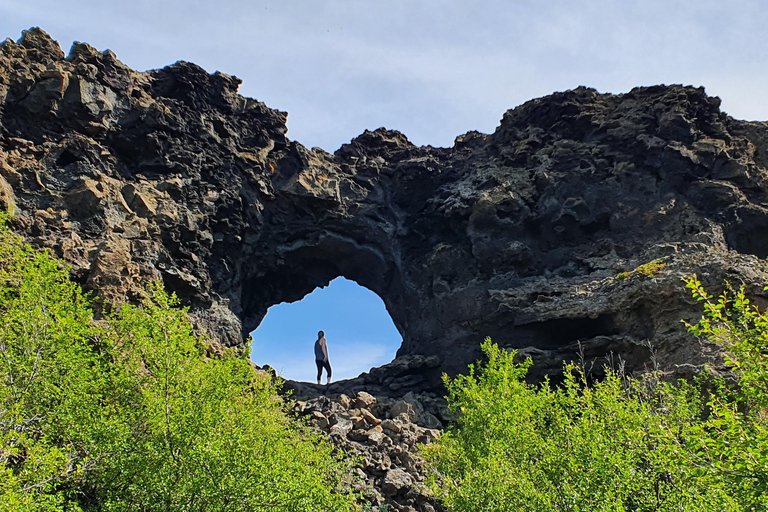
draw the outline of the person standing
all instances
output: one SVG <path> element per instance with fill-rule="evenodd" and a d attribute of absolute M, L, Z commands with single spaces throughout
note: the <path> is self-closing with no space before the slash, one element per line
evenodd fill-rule
<path fill-rule="evenodd" d="M 325 368 L 327 372 L 327 376 L 326 385 L 330 384 L 331 381 L 332 371 L 329 359 L 326 340 L 324 331 L 318 331 L 318 338 L 314 345 L 314 349 L 317 368 L 317 384 L 321 385 L 321 380 L 323 368 Z"/>

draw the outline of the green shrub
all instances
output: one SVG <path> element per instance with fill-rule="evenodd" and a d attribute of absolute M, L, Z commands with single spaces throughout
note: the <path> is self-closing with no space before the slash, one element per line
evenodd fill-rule
<path fill-rule="evenodd" d="M 768 416 L 765 411 L 768 406 L 768 317 L 749 301 L 743 286 L 734 292 L 729 285 L 717 299 L 707 293 L 698 279 L 694 276 L 685 282 L 695 298 L 703 303 L 705 314 L 696 325 L 688 325 L 691 332 L 719 343 L 726 349 L 726 362 L 739 377 L 738 385 L 729 387 L 721 380 L 718 391 L 710 397 L 707 405 L 711 412 L 710 420 L 700 427 L 700 434 L 697 440 L 698 450 L 709 457 L 711 464 L 701 467 L 703 472 L 720 475 L 730 484 L 733 493 L 750 506 L 749 510 L 768 510 Z"/>
<path fill-rule="evenodd" d="M 185 312 L 156 284 L 147 289 L 147 299 L 139 306 L 125 305 L 104 321 L 93 322 L 89 299 L 69 279 L 66 270 L 46 252 L 34 251 L 6 229 L 0 229 L 0 511 L 235 511 L 266 510 L 297 511 L 354 510 L 354 496 L 340 488 L 346 466 L 332 452 L 332 448 L 306 429 L 290 421 L 270 379 L 253 371 L 247 360 L 231 354 L 217 360 L 204 357 L 204 340 L 194 334 Z"/>
<path fill-rule="evenodd" d="M 482 346 L 488 362 L 470 366 L 468 374 L 445 380 L 450 407 L 459 415 L 458 425 L 423 450 L 434 471 L 430 485 L 452 511 L 708 511 L 765 510 L 766 491 L 755 482 L 748 482 L 745 470 L 734 474 L 739 464 L 749 464 L 749 458 L 725 447 L 744 426 L 743 419 L 730 407 L 708 414 L 703 394 L 687 383 L 665 384 L 653 372 L 641 378 L 627 378 L 608 368 L 606 379 L 589 385 L 583 371 L 572 364 L 565 365 L 564 385 L 555 387 L 546 382 L 538 387 L 526 384 L 523 379 L 531 361 L 516 365 L 513 352 L 504 351 L 487 340 Z M 767 464 L 764 455 L 756 455 L 755 464 Z M 726 433 L 722 442 L 712 438 Z M 741 487 L 733 487 L 741 479 Z"/>

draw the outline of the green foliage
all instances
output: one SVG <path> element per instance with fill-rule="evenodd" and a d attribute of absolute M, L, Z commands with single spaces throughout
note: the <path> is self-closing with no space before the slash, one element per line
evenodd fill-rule
<path fill-rule="evenodd" d="M 0 478 L 0 510 L 57 510 L 70 500 L 70 485 L 76 485 L 94 465 L 94 458 L 85 438 L 98 434 L 98 428 L 86 419 L 98 409 L 100 396 L 105 387 L 102 369 L 105 363 L 98 346 L 89 346 L 94 333 L 87 301 L 79 289 L 46 253 L 33 251 L 3 228 L 0 234 L 0 459 L 2 463 Z M 83 427 L 83 432 L 71 436 L 74 427 Z"/>
<path fill-rule="evenodd" d="M 631 272 L 621 272 L 616 277 L 617 280 L 622 280 L 627 279 L 635 275 L 650 278 L 662 273 L 666 265 L 661 259 L 657 259 L 639 266 Z"/>
<path fill-rule="evenodd" d="M 516 365 L 513 353 L 501 349 L 488 340 L 482 345 L 488 362 L 471 366 L 467 375 L 445 379 L 450 407 L 459 414 L 458 425 L 423 451 L 435 471 L 430 485 L 452 511 L 721 511 L 764 510 L 768 502 L 762 482 L 748 476 L 748 469 L 767 462 L 764 454 L 756 454 L 753 459 L 727 447 L 741 431 L 732 426 L 744 427 L 743 416 L 731 407 L 708 416 L 705 400 L 699 389 L 684 383 L 673 385 L 660 382 L 656 372 L 641 378 L 628 378 L 608 368 L 605 380 L 589 384 L 583 370 L 571 364 L 565 366 L 563 385 L 555 387 L 546 382 L 540 386 L 527 385 L 523 379 L 531 361 Z M 756 438 L 748 443 L 765 446 L 765 438 Z"/>
<path fill-rule="evenodd" d="M 700 428 L 699 451 L 707 453 L 712 460 L 712 464 L 702 469 L 708 472 L 720 474 L 727 479 L 737 495 L 756 510 L 765 510 L 768 505 L 768 416 L 765 411 L 768 404 L 768 317 L 749 301 L 743 286 L 734 292 L 730 286 L 717 298 L 708 294 L 698 279 L 694 276 L 684 281 L 695 298 L 704 304 L 705 316 L 695 325 L 688 325 L 690 331 L 699 336 L 705 336 L 723 345 L 726 350 L 726 362 L 739 377 L 738 385 L 731 390 L 722 382 L 707 404 L 711 412 L 711 419 Z"/>
<path fill-rule="evenodd" d="M 705 314 L 697 325 L 687 324 L 690 331 L 699 336 L 706 336 L 723 345 L 727 349 L 726 361 L 740 376 L 740 390 L 744 399 L 748 399 L 756 406 L 768 407 L 768 317 L 752 304 L 746 296 L 744 286 L 735 291 L 730 286 L 717 298 L 707 293 L 698 279 L 694 276 L 685 280 L 687 288 L 691 290 L 694 298 L 703 303 Z"/>
<path fill-rule="evenodd" d="M 0 228 L 0 464 L 0 511 L 231 511 L 262 510 L 298 511 L 353 510 L 354 497 L 340 488 L 345 467 L 328 446 L 310 431 L 290 421 L 270 379 L 253 371 L 247 360 L 232 354 L 211 360 L 204 356 L 204 341 L 193 333 L 185 312 L 156 284 L 147 289 L 147 299 L 139 306 L 124 305 L 105 321 L 93 322 L 89 301 L 50 254 L 33 250 L 4 228 Z"/>

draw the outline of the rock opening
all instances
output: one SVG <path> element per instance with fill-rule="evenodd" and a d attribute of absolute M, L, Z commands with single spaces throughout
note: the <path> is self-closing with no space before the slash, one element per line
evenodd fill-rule
<path fill-rule="evenodd" d="M 252 334 L 251 359 L 259 366 L 267 364 L 285 378 L 297 381 L 314 381 L 316 368 L 314 364 L 312 348 L 318 330 L 324 330 L 326 334 L 334 381 L 349 379 L 392 361 L 402 339 L 385 308 L 382 300 L 374 293 L 347 279 L 337 278 L 324 288 L 318 288 L 300 300 L 292 303 L 282 303 L 271 307 L 261 324 Z"/>

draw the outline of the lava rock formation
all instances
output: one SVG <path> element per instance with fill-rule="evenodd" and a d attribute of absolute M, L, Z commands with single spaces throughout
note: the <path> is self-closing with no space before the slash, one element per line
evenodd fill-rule
<path fill-rule="evenodd" d="M 160 279 L 190 307 L 192 319 L 218 343 L 239 347 L 273 304 L 296 300 L 341 275 L 379 294 L 404 340 L 397 355 L 431 361 L 419 368 L 423 386 L 436 383 L 441 372 L 458 373 L 479 356 L 479 344 L 485 336 L 534 358 L 534 378 L 560 370 L 563 359 L 617 357 L 632 372 L 650 362 L 649 341 L 662 368 L 682 371 L 711 359 L 710 350 L 687 332 L 680 319 L 697 319 L 701 312 L 679 279 L 695 272 L 714 292 L 726 280 L 745 283 L 758 296 L 768 278 L 764 259 L 768 254 L 768 124 L 735 120 L 719 110 L 719 101 L 698 88 L 678 86 L 640 87 L 622 95 L 602 94 L 584 87 L 536 99 L 507 112 L 493 134 L 471 132 L 457 138 L 452 148 L 416 147 L 397 131 L 367 131 L 332 154 L 286 139 L 286 114 L 237 94 L 239 79 L 185 62 L 146 72 L 131 71 L 113 55 L 76 42 L 68 55 L 43 31 L 31 28 L 16 42 L 9 39 L 0 45 L 0 203 L 16 212 L 11 225 L 36 246 L 48 247 L 71 265 L 73 275 L 105 303 L 138 298 L 146 280 Z M 643 272 L 642 265 L 657 260 L 662 273 Z M 386 376 L 366 376 L 386 388 Z"/>

